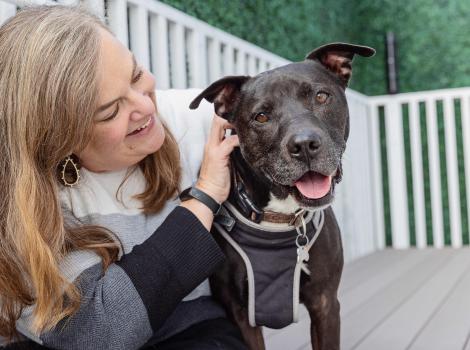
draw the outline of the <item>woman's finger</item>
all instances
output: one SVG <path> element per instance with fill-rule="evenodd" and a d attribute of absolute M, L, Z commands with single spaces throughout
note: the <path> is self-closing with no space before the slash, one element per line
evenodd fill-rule
<path fill-rule="evenodd" d="M 211 145 L 218 145 L 224 139 L 225 135 L 227 129 L 232 129 L 233 127 L 228 121 L 216 115 L 214 115 L 213 121 L 212 123 L 208 141 Z"/>
<path fill-rule="evenodd" d="M 231 124 L 226 120 L 224 120 L 224 122 L 222 126 L 223 129 L 221 130 L 220 141 L 222 141 L 227 137 L 231 135 L 229 133 L 227 136 L 227 130 L 230 130 L 234 128 L 232 124 Z"/>
<path fill-rule="evenodd" d="M 238 135 L 230 135 L 223 140 L 220 145 L 221 150 L 223 153 L 223 154 L 228 156 L 233 150 L 234 148 L 239 146 L 239 140 Z"/>
<path fill-rule="evenodd" d="M 208 144 L 215 145 L 219 144 L 222 139 L 223 135 L 221 137 L 221 132 L 224 132 L 223 125 L 225 120 L 221 118 L 216 115 L 214 115 L 212 122 L 208 140 Z"/>

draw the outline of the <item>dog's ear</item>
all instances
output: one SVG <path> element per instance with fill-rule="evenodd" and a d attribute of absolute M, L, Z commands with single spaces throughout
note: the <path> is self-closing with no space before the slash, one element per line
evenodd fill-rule
<path fill-rule="evenodd" d="M 308 54 L 307 54 L 306 59 L 316 60 L 318 61 L 329 70 L 336 74 L 344 84 L 345 88 L 347 86 L 351 76 L 352 70 L 352 61 L 355 54 L 365 57 L 370 57 L 375 54 L 375 50 L 370 47 L 344 43 L 331 43 L 317 48 Z"/>
<path fill-rule="evenodd" d="M 190 104 L 190 109 L 196 109 L 203 98 L 214 104 L 215 113 L 221 117 L 229 120 L 233 111 L 233 107 L 240 92 L 242 85 L 251 77 L 247 76 L 227 76 L 216 81 L 199 94 Z"/>

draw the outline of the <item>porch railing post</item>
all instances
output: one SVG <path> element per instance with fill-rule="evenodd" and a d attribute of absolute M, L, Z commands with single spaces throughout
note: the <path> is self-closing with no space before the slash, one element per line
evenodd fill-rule
<path fill-rule="evenodd" d="M 169 31 L 170 55 L 171 73 L 172 87 L 181 89 L 187 87 L 186 83 L 187 81 L 186 69 L 185 52 L 184 28 L 181 23 L 170 23 Z"/>
<path fill-rule="evenodd" d="M 378 106 L 374 104 L 369 104 L 369 128 L 368 133 L 370 153 L 369 161 L 371 165 L 372 190 L 371 192 L 374 214 L 373 212 L 375 236 L 377 249 L 381 249 L 385 248 L 385 231 L 384 216 L 383 193 L 383 188 L 380 147 L 380 136 L 379 121 Z"/>
<path fill-rule="evenodd" d="M 234 50 L 233 46 L 229 44 L 225 44 L 223 54 L 223 64 L 224 62 L 223 73 L 225 75 L 234 75 L 235 73 L 234 58 Z"/>
<path fill-rule="evenodd" d="M 392 243 L 394 248 L 408 248 L 410 244 L 408 221 L 408 209 L 405 165 L 402 114 L 400 109 L 401 105 L 394 98 L 389 103 L 385 105 L 385 117 L 387 149 L 388 170 L 390 189 L 390 202 L 392 235 Z"/>
<path fill-rule="evenodd" d="M 108 6 L 108 21 L 109 26 L 112 31 L 116 36 L 125 46 L 129 47 L 128 36 L 127 4 L 127 0 L 108 0 L 107 6 Z"/>
<path fill-rule="evenodd" d="M 459 183 L 457 150 L 455 124 L 454 99 L 449 97 L 444 99 L 443 103 L 444 113 L 445 135 L 447 174 L 447 182 L 449 198 L 450 229 L 451 231 L 451 243 L 452 247 L 461 247 L 462 243 L 461 225 L 460 202 Z"/>
<path fill-rule="evenodd" d="M 434 247 L 439 248 L 443 247 L 444 243 L 443 237 L 444 235 L 443 224 L 442 201 L 442 196 L 440 170 L 439 142 L 438 133 L 437 120 L 436 101 L 433 99 L 426 99 L 426 111 L 427 133 L 429 157 L 429 171 L 431 192 L 432 224 Z"/>
<path fill-rule="evenodd" d="M 129 13 L 129 24 L 130 26 L 129 31 L 130 43 L 130 47 L 135 55 L 138 64 L 142 66 L 147 69 L 150 69 L 150 63 L 149 44 L 148 46 L 149 38 L 148 17 L 148 13 L 145 7 L 139 5 L 135 6 L 131 6 Z"/>
<path fill-rule="evenodd" d="M 237 75 L 245 75 L 247 74 L 246 63 L 246 54 L 244 50 L 240 49 L 238 49 L 237 56 L 237 58 L 235 70 Z"/>
<path fill-rule="evenodd" d="M 249 54 L 248 57 L 248 74 L 251 76 L 253 76 L 257 74 L 256 65 L 256 57 L 251 54 Z"/>
<path fill-rule="evenodd" d="M 151 14 L 150 20 L 151 32 L 150 40 L 152 65 L 152 70 L 157 79 L 156 84 L 158 89 L 166 89 L 170 88 L 170 70 L 169 57 L 168 34 L 168 20 L 163 15 L 157 14 Z"/>
<path fill-rule="evenodd" d="M 211 38 L 208 43 L 208 48 L 209 70 L 209 82 L 211 83 L 220 78 L 221 76 L 221 45 L 220 41 L 215 38 Z"/>
<path fill-rule="evenodd" d="M 463 140 L 464 160 L 466 187 L 467 211 L 467 216 L 470 220 L 470 111 L 469 94 L 466 94 L 461 97 L 461 111 Z M 468 238 L 470 234 L 469 230 L 470 227 L 467 227 L 465 232 Z"/>
<path fill-rule="evenodd" d="M 207 51 L 206 38 L 203 34 L 193 30 L 190 30 L 188 34 L 188 49 L 189 69 L 189 73 L 191 77 L 190 86 L 193 87 L 203 88 L 207 85 L 208 81 L 207 62 Z"/>
<path fill-rule="evenodd" d="M 426 224 L 424 194 L 423 160 L 422 155 L 421 132 L 419 108 L 419 100 L 409 102 L 410 141 L 411 153 L 413 194 L 414 208 L 414 215 L 416 239 L 416 246 L 419 248 L 423 248 L 427 246 L 426 233 Z"/>

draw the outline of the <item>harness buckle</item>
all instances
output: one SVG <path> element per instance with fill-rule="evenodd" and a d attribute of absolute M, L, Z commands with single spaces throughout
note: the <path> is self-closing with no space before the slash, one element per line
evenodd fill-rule
<path fill-rule="evenodd" d="M 221 206 L 217 214 L 214 219 L 215 222 L 218 223 L 224 227 L 228 232 L 232 231 L 232 230 L 236 223 L 236 221 L 230 214 L 226 208 L 222 205 Z"/>

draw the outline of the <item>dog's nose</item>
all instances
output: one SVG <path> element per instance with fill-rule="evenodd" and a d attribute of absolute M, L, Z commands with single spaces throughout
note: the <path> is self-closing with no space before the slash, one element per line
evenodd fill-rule
<path fill-rule="evenodd" d="M 317 152 L 321 145 L 321 137 L 317 133 L 313 132 L 309 132 L 307 133 L 302 133 L 293 135 L 289 140 L 287 144 L 287 148 L 292 157 L 301 159 L 306 157 L 313 156 Z"/>

